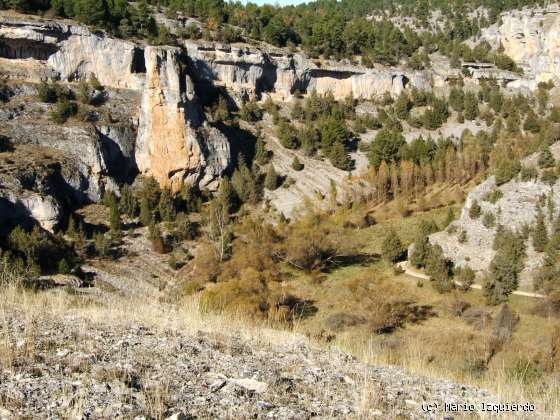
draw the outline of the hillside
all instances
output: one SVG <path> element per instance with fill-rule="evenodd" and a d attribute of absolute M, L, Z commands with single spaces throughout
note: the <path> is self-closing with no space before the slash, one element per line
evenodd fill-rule
<path fill-rule="evenodd" d="M 220 1 L 108 2 L 97 0 L 20 0 L 0 3 L 0 407 L 0 418 L 415 418 L 447 417 L 444 403 L 473 403 L 476 414 L 454 413 L 453 418 L 487 417 L 483 402 L 527 403 L 535 407 L 518 418 L 557 418 L 560 411 L 560 195 L 560 59 L 559 55 L 560 5 L 532 2 L 405 0 L 395 3 L 359 0 L 319 1 L 295 7 L 261 6 Z"/>

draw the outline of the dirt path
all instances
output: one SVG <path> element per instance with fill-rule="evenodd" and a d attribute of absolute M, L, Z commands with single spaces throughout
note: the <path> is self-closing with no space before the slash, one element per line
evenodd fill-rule
<path fill-rule="evenodd" d="M 424 280 L 431 280 L 430 276 L 416 270 L 409 265 L 408 261 L 404 261 L 397 263 L 397 266 L 405 271 L 404 273 L 412 277 Z M 519 291 L 513 291 L 512 294 L 520 296 L 543 299 L 547 296 L 540 294 L 531 292 Z M 482 286 L 479 284 L 473 284 L 469 288 L 480 290 L 482 290 Z M 456 286 L 462 286 L 462 283 L 455 281 Z"/>

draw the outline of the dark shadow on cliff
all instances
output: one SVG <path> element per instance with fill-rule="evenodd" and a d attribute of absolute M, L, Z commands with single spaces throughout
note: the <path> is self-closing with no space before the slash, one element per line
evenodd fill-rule
<path fill-rule="evenodd" d="M 214 125 L 221 133 L 225 135 L 229 142 L 232 161 L 228 171 L 231 172 L 238 166 L 238 159 L 240 154 L 242 154 L 249 168 L 252 164 L 255 152 L 256 136 L 252 133 L 237 126 L 225 124 L 221 122 L 219 122 L 214 124 Z"/>

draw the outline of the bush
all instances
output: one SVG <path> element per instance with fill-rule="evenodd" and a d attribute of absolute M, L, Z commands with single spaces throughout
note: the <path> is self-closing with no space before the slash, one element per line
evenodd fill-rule
<path fill-rule="evenodd" d="M 477 200 L 474 200 L 471 205 L 471 206 L 469 210 L 469 217 L 472 219 L 477 219 L 480 217 L 481 213 L 481 208 Z"/>
<path fill-rule="evenodd" d="M 485 212 L 482 219 L 482 223 L 485 227 L 489 229 L 495 226 L 496 217 L 490 212 Z"/>
<path fill-rule="evenodd" d="M 464 267 L 458 267 L 455 271 L 455 278 L 460 284 L 459 288 L 463 291 L 468 291 L 474 283 L 475 277 L 475 273 L 470 267 L 466 266 Z"/>
<path fill-rule="evenodd" d="M 78 105 L 65 99 L 64 99 L 57 102 L 55 108 L 50 112 L 50 116 L 53 121 L 58 124 L 64 124 L 68 119 L 76 114 L 78 110 Z"/>
<path fill-rule="evenodd" d="M 503 343 L 509 340 L 513 334 L 513 332 L 520 319 L 518 315 L 511 310 L 507 304 L 503 304 L 500 309 L 494 320 L 493 330 L 493 334 L 499 341 Z"/>
<path fill-rule="evenodd" d="M 382 250 L 381 250 L 383 258 L 388 262 L 393 264 L 399 261 L 404 257 L 405 249 L 398 235 L 395 230 L 390 230 L 384 239 L 382 245 Z"/>
<path fill-rule="evenodd" d="M 558 175 L 556 173 L 554 169 L 550 169 L 543 171 L 540 178 L 542 182 L 547 184 L 548 185 L 552 186 L 556 183 L 558 179 Z"/>
<path fill-rule="evenodd" d="M 50 103 L 55 103 L 58 98 L 58 92 L 57 87 L 53 84 L 49 84 L 45 82 L 41 82 L 38 88 L 38 97 L 41 102 Z"/>
<path fill-rule="evenodd" d="M 494 189 L 494 190 L 485 194 L 482 199 L 484 201 L 490 202 L 490 203 L 494 204 L 498 201 L 503 197 L 503 192 L 499 189 Z"/>
<path fill-rule="evenodd" d="M 297 156 L 294 156 L 294 157 L 291 164 L 292 169 L 293 169 L 296 171 L 300 171 L 303 169 L 303 165 L 299 160 Z"/>

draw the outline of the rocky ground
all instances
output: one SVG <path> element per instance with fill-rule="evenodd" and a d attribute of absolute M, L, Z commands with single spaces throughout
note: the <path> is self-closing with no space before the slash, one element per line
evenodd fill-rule
<path fill-rule="evenodd" d="M 158 329 L 148 325 L 127 323 L 113 325 L 109 322 L 95 322 L 75 311 L 56 319 L 47 317 L 36 319 L 29 325 L 25 312 L 17 311 L 2 313 L 2 335 L 0 350 L 0 418 L 164 418 L 178 414 L 190 418 L 359 418 L 380 417 L 429 418 L 420 405 L 425 402 L 494 401 L 488 393 L 445 380 L 428 379 L 411 375 L 395 368 L 367 366 L 340 352 L 315 349 L 299 335 L 285 336 L 280 344 L 199 330 L 191 335 L 175 329 Z"/>

